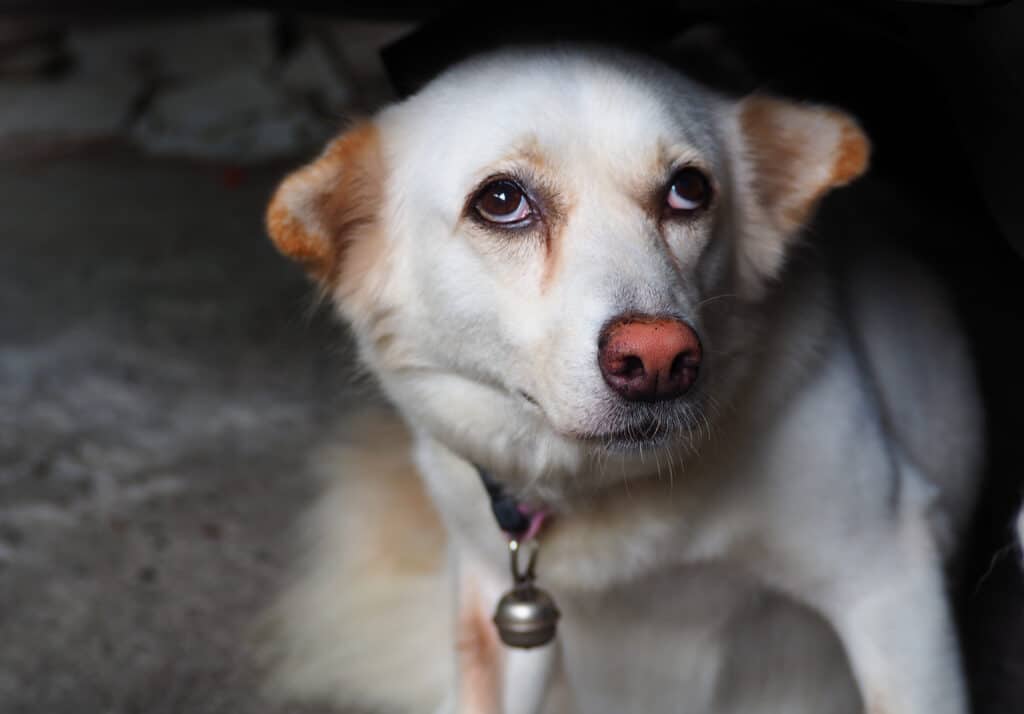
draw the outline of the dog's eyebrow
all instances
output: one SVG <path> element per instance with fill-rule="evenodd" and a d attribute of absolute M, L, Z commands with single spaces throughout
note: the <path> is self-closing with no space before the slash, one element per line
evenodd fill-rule
<path fill-rule="evenodd" d="M 525 139 L 512 151 L 505 157 L 504 161 L 521 165 L 529 166 L 534 173 L 541 174 L 548 172 L 548 166 L 545 160 L 545 155 L 535 137 L 532 136 Z"/>
<path fill-rule="evenodd" d="M 692 166 L 710 174 L 712 169 L 699 151 L 689 143 L 659 141 L 657 159 L 659 168 L 671 174 L 684 166 Z"/>
<path fill-rule="evenodd" d="M 499 163 L 512 162 L 542 165 L 544 153 L 537 135 L 532 132 L 525 132 L 509 138 L 494 147 L 496 158 L 488 163 Z"/>

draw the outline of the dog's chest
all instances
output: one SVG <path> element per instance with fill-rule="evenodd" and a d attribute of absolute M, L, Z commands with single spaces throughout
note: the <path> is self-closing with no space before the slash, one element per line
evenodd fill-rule
<path fill-rule="evenodd" d="M 700 714 L 756 711 L 762 714 L 855 714 L 860 705 L 842 650 L 835 636 L 822 620 L 797 605 L 764 591 L 720 568 L 689 566 L 594 596 L 560 597 L 564 615 L 560 634 L 566 673 L 579 711 L 595 714 L 630 711 Z"/>

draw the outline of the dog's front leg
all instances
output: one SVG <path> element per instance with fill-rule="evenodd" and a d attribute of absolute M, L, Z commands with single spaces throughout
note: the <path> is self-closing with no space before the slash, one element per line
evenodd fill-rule
<path fill-rule="evenodd" d="M 813 559 L 813 565 L 805 560 L 799 569 L 803 572 L 793 581 L 776 584 L 815 608 L 832 624 L 844 647 L 863 699 L 866 714 L 966 714 L 967 706 L 958 648 L 947 600 L 941 561 L 926 526 L 908 527 L 904 524 L 888 534 L 879 534 L 863 547 L 857 546 L 851 558 Z M 774 577 L 779 578 L 788 568 L 774 569 Z"/>
<path fill-rule="evenodd" d="M 457 614 L 455 619 L 456 679 L 452 692 L 442 710 L 446 714 L 538 714 L 542 711 L 556 661 L 557 647 L 554 643 L 543 647 L 525 650 L 507 648 L 500 640 L 491 618 L 502 593 L 509 586 L 509 578 L 502 579 L 492 568 L 484 566 L 474 557 L 463 553 L 454 555 L 457 598 Z"/>
<path fill-rule="evenodd" d="M 840 589 L 823 607 L 843 642 L 864 700 L 866 714 L 965 714 L 967 708 L 957 643 L 947 601 L 941 569 L 937 562 L 897 561 L 884 570 L 879 570 L 869 592 L 860 592 L 856 586 Z"/>

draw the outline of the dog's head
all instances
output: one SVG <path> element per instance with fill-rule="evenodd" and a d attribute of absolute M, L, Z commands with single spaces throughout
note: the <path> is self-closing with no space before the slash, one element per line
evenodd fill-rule
<path fill-rule="evenodd" d="M 323 285 L 354 329 L 362 358 L 409 420 L 460 454 L 506 473 L 536 474 L 575 470 L 588 456 L 606 449 L 645 449 L 692 440 L 704 427 L 709 403 L 723 397 L 730 354 L 743 347 L 743 328 L 723 305 L 756 305 L 779 272 L 787 249 L 824 193 L 855 178 L 865 169 L 869 144 L 853 119 L 836 110 L 760 96 L 727 101 L 650 62 L 589 51 L 518 52 L 496 54 L 458 66 L 412 97 L 340 136 L 318 158 L 283 181 L 268 210 L 269 231 L 281 252 L 301 262 Z"/>

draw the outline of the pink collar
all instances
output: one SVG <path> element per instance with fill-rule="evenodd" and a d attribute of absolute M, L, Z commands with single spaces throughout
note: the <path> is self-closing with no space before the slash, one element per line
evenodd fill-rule
<path fill-rule="evenodd" d="M 505 534 L 510 540 L 515 539 L 521 543 L 526 542 L 536 537 L 543 527 L 550 513 L 549 509 L 543 508 L 534 509 L 518 503 L 517 507 L 519 511 L 528 521 L 528 525 L 526 529 L 518 534 L 506 531 Z"/>

